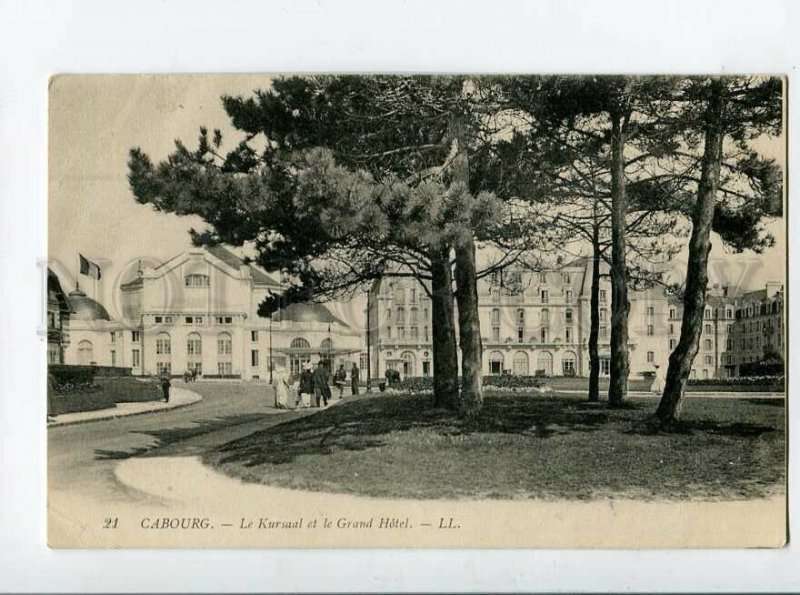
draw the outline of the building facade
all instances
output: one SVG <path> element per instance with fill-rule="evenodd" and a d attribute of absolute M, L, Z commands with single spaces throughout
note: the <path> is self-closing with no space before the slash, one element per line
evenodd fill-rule
<path fill-rule="evenodd" d="M 785 346 L 784 337 L 784 294 L 783 285 L 776 283 L 768 283 L 764 289 L 745 293 L 742 295 L 735 313 L 733 340 L 737 359 L 736 364 L 751 363 L 778 357 L 785 360 L 784 355 Z"/>
<path fill-rule="evenodd" d="M 486 375 L 588 376 L 592 261 L 584 257 L 556 270 L 537 272 L 510 270 L 479 280 L 479 313 L 483 343 L 483 368 Z M 398 370 L 403 376 L 427 376 L 432 374 L 431 309 L 427 286 L 410 277 L 388 277 L 374 283 L 368 298 L 370 360 L 373 377 L 383 377 L 388 369 Z M 654 372 L 657 366 L 667 368 L 669 356 L 681 336 L 682 304 L 659 286 L 645 290 L 630 292 L 629 347 L 631 376 L 643 376 Z M 700 346 L 691 375 L 695 378 L 715 378 L 735 376 L 743 358 L 742 345 L 755 345 L 757 341 L 736 342 L 737 310 L 745 296 L 737 295 L 727 286 L 709 287 Z M 599 352 L 601 377 L 610 374 L 610 336 L 611 288 L 606 265 L 601 265 L 601 280 L 599 292 Z M 769 329 L 771 344 L 779 344 L 782 329 L 780 318 L 754 324 L 753 329 Z M 782 313 L 781 305 L 758 306 L 758 311 L 775 310 Z M 754 299 L 763 292 L 753 292 Z"/>
<path fill-rule="evenodd" d="M 68 296 L 73 312 L 70 316 L 71 341 L 64 360 L 70 364 L 91 364 L 130 367 L 133 375 L 151 375 L 166 372 L 176 376 L 192 370 L 204 378 L 230 378 L 243 379 L 268 378 L 271 366 L 283 366 L 296 376 L 304 363 L 314 364 L 323 359 L 336 366 L 357 361 L 361 348 L 361 334 L 335 316 L 322 304 L 294 304 L 280 310 L 269 319 L 258 316 L 258 306 L 270 292 L 281 292 L 280 283 L 222 246 L 208 246 L 180 254 L 156 267 L 138 271 L 135 278 L 119 287 L 120 317 L 112 318 L 103 306 L 77 289 Z"/>

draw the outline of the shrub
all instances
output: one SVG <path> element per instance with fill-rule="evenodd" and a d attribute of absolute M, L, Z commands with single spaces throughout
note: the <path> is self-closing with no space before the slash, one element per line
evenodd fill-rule
<path fill-rule="evenodd" d="M 163 398 L 160 383 L 157 379 L 149 377 L 141 379 L 134 377 L 128 377 L 121 376 L 115 377 L 98 378 L 97 383 L 102 389 L 115 403 L 124 402 L 137 402 L 156 401 Z"/>
<path fill-rule="evenodd" d="M 60 387 L 65 386 L 87 386 L 93 384 L 96 372 L 96 368 L 92 366 L 54 365 L 48 366 L 48 374 L 52 376 L 52 381 L 55 386 L 57 391 L 61 392 Z"/>

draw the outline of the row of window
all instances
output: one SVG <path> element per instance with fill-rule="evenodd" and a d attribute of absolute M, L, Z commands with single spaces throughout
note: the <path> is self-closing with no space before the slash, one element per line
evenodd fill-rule
<path fill-rule="evenodd" d="M 184 323 L 188 325 L 203 325 L 205 321 L 204 316 L 184 316 Z M 171 315 L 158 315 L 154 317 L 155 323 L 168 325 L 173 324 L 175 318 Z M 234 323 L 233 316 L 215 316 L 214 319 L 215 324 L 220 325 L 230 325 Z"/>

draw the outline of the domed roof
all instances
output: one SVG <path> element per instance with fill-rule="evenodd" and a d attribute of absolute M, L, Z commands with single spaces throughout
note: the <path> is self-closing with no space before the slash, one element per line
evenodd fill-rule
<path fill-rule="evenodd" d="M 295 322 L 312 322 L 328 324 L 331 323 L 337 323 L 347 327 L 347 325 L 329 311 L 326 307 L 321 304 L 315 303 L 294 303 L 280 310 L 276 313 L 276 320 L 290 321 Z"/>
<path fill-rule="evenodd" d="M 96 301 L 88 296 L 76 286 L 76 289 L 69 293 L 68 298 L 71 311 L 71 318 L 77 320 L 89 321 L 100 320 L 110 320 L 110 316 L 104 307 Z"/>

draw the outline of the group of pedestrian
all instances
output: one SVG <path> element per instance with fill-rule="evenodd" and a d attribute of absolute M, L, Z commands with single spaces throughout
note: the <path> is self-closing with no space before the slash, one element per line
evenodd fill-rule
<path fill-rule="evenodd" d="M 320 360 L 312 370 L 311 364 L 304 364 L 297 385 L 294 407 L 327 407 L 332 398 L 331 385 L 331 378 L 334 385 L 339 391 L 339 399 L 344 397 L 344 387 L 347 380 L 347 373 L 342 363 L 339 368 L 334 374 L 332 378 L 328 366 Z M 278 366 L 273 372 L 273 385 L 275 396 L 275 407 L 281 409 L 289 409 L 289 402 L 294 386 L 288 372 L 282 366 Z M 353 395 L 359 395 L 360 370 L 354 362 L 350 372 L 351 391 Z"/>

